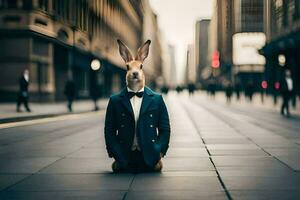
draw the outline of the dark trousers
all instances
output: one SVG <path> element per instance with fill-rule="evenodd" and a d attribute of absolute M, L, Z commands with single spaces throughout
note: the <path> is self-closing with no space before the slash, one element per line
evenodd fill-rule
<path fill-rule="evenodd" d="M 17 111 L 20 111 L 20 108 L 21 104 L 24 104 L 25 109 L 29 112 L 30 112 L 30 109 L 28 103 L 28 97 L 21 94 L 19 94 L 17 100 Z"/>
<path fill-rule="evenodd" d="M 290 115 L 289 108 L 290 95 L 289 94 L 285 94 L 284 96 L 283 94 L 283 100 L 281 108 L 281 114 L 284 115 L 284 110 L 286 110 L 286 114 L 289 115 Z"/>
<path fill-rule="evenodd" d="M 125 172 L 134 173 L 149 172 L 160 171 L 162 167 L 162 165 L 161 163 L 160 169 L 154 169 L 154 167 L 151 167 L 146 164 L 143 157 L 142 152 L 135 150 L 136 151 L 132 151 L 129 156 L 129 163 L 126 168 L 121 168 L 117 161 L 114 162 L 112 166 L 114 172 Z"/>
<path fill-rule="evenodd" d="M 72 112 L 73 110 L 72 106 L 73 102 L 74 99 L 72 98 L 68 98 L 68 102 L 67 105 L 69 112 Z"/>

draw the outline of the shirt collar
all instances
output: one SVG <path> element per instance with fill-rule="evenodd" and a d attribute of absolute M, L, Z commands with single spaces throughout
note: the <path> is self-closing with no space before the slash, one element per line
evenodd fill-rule
<path fill-rule="evenodd" d="M 127 91 L 130 92 L 136 92 L 134 91 L 127 87 Z M 141 88 L 138 92 L 144 92 L 144 88 L 145 87 Z"/>

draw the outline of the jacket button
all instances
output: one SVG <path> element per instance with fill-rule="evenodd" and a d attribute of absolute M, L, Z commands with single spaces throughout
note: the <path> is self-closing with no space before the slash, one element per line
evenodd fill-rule
<path fill-rule="evenodd" d="M 125 113 L 120 114 L 124 117 L 125 115 Z"/>
<path fill-rule="evenodd" d="M 151 114 L 148 116 L 153 117 L 153 115 Z"/>
<path fill-rule="evenodd" d="M 153 126 L 151 123 L 150 127 L 152 128 Z"/>
<path fill-rule="evenodd" d="M 121 126 L 122 128 L 125 127 L 123 124 Z"/>
<path fill-rule="evenodd" d="M 155 142 L 154 138 L 152 141 L 153 142 Z"/>

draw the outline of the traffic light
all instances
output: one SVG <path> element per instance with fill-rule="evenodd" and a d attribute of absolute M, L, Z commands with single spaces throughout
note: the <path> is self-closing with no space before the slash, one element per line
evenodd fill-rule
<path fill-rule="evenodd" d="M 265 80 L 264 79 L 261 83 L 261 87 L 264 89 L 267 89 L 268 85 L 267 81 Z"/>
<path fill-rule="evenodd" d="M 214 53 L 213 51 L 212 58 L 212 63 L 211 64 L 212 68 L 219 68 L 220 66 L 220 62 L 219 53 L 220 52 L 216 51 Z"/>

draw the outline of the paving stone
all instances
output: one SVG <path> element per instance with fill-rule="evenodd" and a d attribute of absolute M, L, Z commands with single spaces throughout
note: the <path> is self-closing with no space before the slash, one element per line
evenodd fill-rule
<path fill-rule="evenodd" d="M 30 175 L 30 174 L 25 175 L 24 173 L 23 175 L 17 174 L 0 174 L 0 191 L 18 182 L 26 177 Z"/>
<path fill-rule="evenodd" d="M 253 149 L 239 150 L 241 149 L 233 150 L 219 150 L 211 149 L 209 151 L 212 156 L 243 156 L 241 155 L 250 156 L 270 156 L 267 153 L 262 150 L 258 149 Z"/>
<path fill-rule="evenodd" d="M 236 156 L 213 156 L 212 159 L 213 161 L 216 166 L 263 166 L 280 165 L 284 165 L 276 159 L 272 157 L 254 157 Z"/>
<path fill-rule="evenodd" d="M 21 149 L 17 151 L 16 150 L 7 152 L 0 153 L 0 158 L 22 158 L 41 157 L 62 157 L 74 151 L 78 148 L 66 148 L 58 147 L 60 148 L 53 147 L 51 148 L 46 148 L 28 149 Z"/>
<path fill-rule="evenodd" d="M 204 138 L 205 143 L 208 144 L 250 144 L 252 143 L 249 139 L 245 138 Z"/>
<path fill-rule="evenodd" d="M 218 171 L 222 178 L 223 177 L 231 177 L 235 176 L 240 177 L 244 176 L 267 177 L 296 177 L 297 175 L 298 174 L 294 171 L 287 168 L 281 169 L 272 169 L 266 168 L 268 169 L 258 168 L 250 168 L 238 167 L 240 168 L 232 169 L 219 169 Z"/>
<path fill-rule="evenodd" d="M 178 136 L 177 134 L 174 136 L 172 135 L 170 139 L 171 142 L 175 142 L 188 141 L 198 141 L 202 142 L 202 141 L 199 135 L 193 136 L 194 135 L 190 135 Z M 175 132 L 177 133 L 177 131 Z"/>
<path fill-rule="evenodd" d="M 142 200 L 140 199 L 147 200 L 184 200 L 200 200 L 198 199 L 205 200 L 227 200 L 227 198 L 225 192 L 209 192 L 194 190 L 185 191 L 179 190 L 170 190 L 168 191 L 129 191 L 127 195 L 126 196 L 125 200 Z"/>
<path fill-rule="evenodd" d="M 233 199 L 246 200 L 293 200 L 300 199 L 300 192 L 298 191 L 284 190 L 270 191 L 266 191 L 259 190 L 255 191 L 230 191 L 230 193 Z"/>
<path fill-rule="evenodd" d="M 40 171 L 39 173 L 50 173 L 61 174 L 80 173 L 103 173 L 111 171 L 111 165 L 113 161 L 114 160 L 106 158 L 108 159 L 82 158 L 65 158 L 56 162 L 50 166 Z"/>
<path fill-rule="evenodd" d="M 244 176 L 236 177 L 238 176 L 233 176 L 231 177 L 222 177 L 222 179 L 225 184 L 227 189 L 230 190 L 268 190 L 272 191 L 277 190 L 300 190 L 300 177 L 270 177 Z"/>
<path fill-rule="evenodd" d="M 46 157 L 44 158 L 26 158 L 6 159 L 0 159 L 0 173 L 35 173 L 47 166 L 53 163 L 60 158 L 54 157 Z"/>
<path fill-rule="evenodd" d="M 185 177 L 168 177 L 146 176 L 139 176 L 134 179 L 134 180 L 131 186 L 131 190 L 134 191 L 148 191 L 157 190 L 161 191 L 176 190 L 193 190 L 211 192 L 222 191 L 222 187 L 217 177 L 189 177 L 191 176 Z"/>
<path fill-rule="evenodd" d="M 133 176 L 132 174 L 70 174 L 66 175 L 64 174 L 56 175 L 58 174 L 53 175 L 45 174 L 36 174 L 26 179 L 20 183 L 10 188 L 9 191 L 56 191 L 79 190 L 77 191 L 90 190 L 104 191 L 111 190 L 127 190 L 129 187 L 132 180 Z"/>
<path fill-rule="evenodd" d="M 204 145 L 202 141 L 175 141 L 171 143 L 170 142 L 170 147 L 179 148 L 184 148 L 199 147 L 204 147 Z"/>
<path fill-rule="evenodd" d="M 164 164 L 163 171 L 203 171 L 214 170 L 214 168 L 209 158 L 199 157 L 189 157 L 191 158 L 186 157 L 182 158 L 170 158 L 166 157 L 163 161 L 163 166 Z"/>
<path fill-rule="evenodd" d="M 270 154 L 274 156 L 299 156 L 300 154 L 300 148 L 298 147 L 296 148 L 265 148 L 264 150 L 268 152 Z"/>
<path fill-rule="evenodd" d="M 204 148 L 169 148 L 168 153 L 167 151 L 167 155 L 168 159 L 170 157 L 207 157 L 209 156 L 207 150 Z"/>
<path fill-rule="evenodd" d="M 300 169 L 300 155 L 296 155 L 298 156 L 276 156 L 277 160 L 278 159 L 287 165 L 294 170 L 295 170 L 299 171 Z"/>
<path fill-rule="evenodd" d="M 259 147 L 254 144 L 208 144 L 207 147 L 210 150 L 238 150 L 255 149 L 260 149 Z"/>
<path fill-rule="evenodd" d="M 217 175 L 216 171 L 163 171 L 160 173 L 141 173 L 135 174 L 135 177 L 141 177 L 139 176 L 146 177 L 150 176 L 153 177 L 207 177 L 212 176 L 216 177 Z"/>
<path fill-rule="evenodd" d="M 54 200 L 52 199 L 59 200 L 112 200 L 122 200 L 124 196 L 126 191 L 110 190 L 108 191 L 57 191 L 31 192 L 25 191 L 27 192 L 21 192 L 17 191 L 11 192 L 0 192 L 0 199 L 3 200 Z"/>
<path fill-rule="evenodd" d="M 67 157 L 76 158 L 96 158 L 94 159 L 108 158 L 108 155 L 106 151 L 102 149 L 96 148 L 83 148 L 79 150 L 67 156 Z"/>

